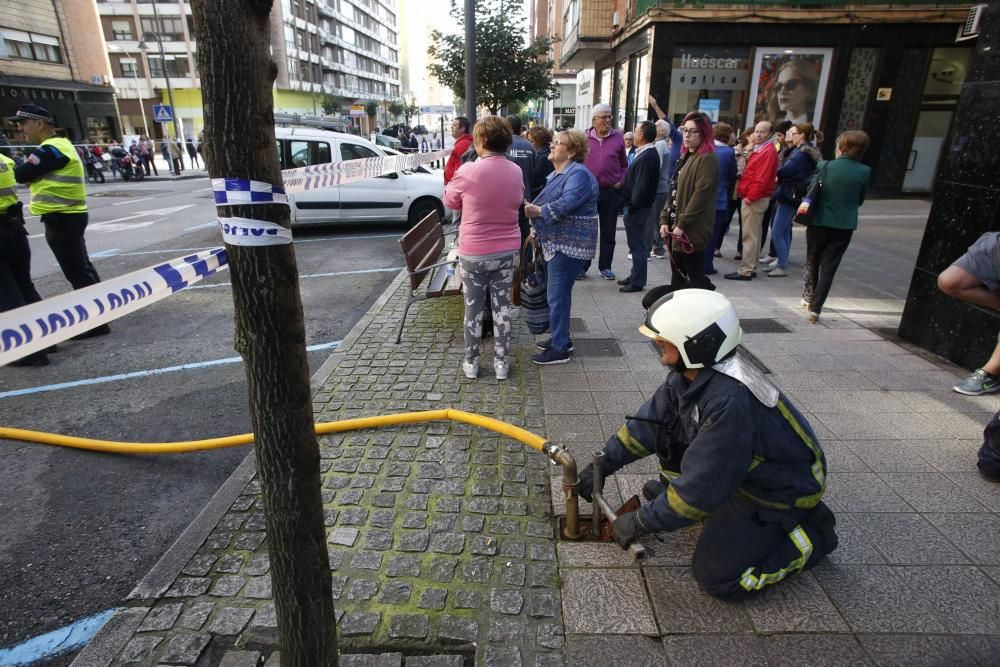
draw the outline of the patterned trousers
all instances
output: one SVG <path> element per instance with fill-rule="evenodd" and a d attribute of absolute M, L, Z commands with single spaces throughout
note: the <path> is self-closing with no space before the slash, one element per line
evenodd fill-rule
<path fill-rule="evenodd" d="M 516 259 L 516 254 L 512 252 L 506 258 L 478 261 L 460 258 L 465 303 L 464 320 L 465 360 L 471 363 L 479 359 L 483 317 L 487 299 L 491 299 L 494 332 L 495 360 L 507 362 L 510 346 L 511 324 L 511 309 L 510 296 Z"/>

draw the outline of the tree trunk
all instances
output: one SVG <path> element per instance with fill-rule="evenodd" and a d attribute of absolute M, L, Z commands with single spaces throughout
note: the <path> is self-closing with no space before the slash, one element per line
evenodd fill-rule
<path fill-rule="evenodd" d="M 263 500 L 282 665 L 337 665 L 335 622 L 320 486 L 319 453 L 314 427 L 301 300 L 293 245 L 289 244 L 258 246 L 227 245 L 235 306 L 235 347 L 245 361 L 259 476 Z M 269 17 L 272 0 L 192 0 L 205 116 L 205 158 L 211 178 L 237 178 L 280 185 L 282 181 L 275 145 L 272 88 L 277 68 L 270 58 Z M 275 222 L 286 228 L 290 226 L 289 208 L 283 204 L 219 206 L 220 218 L 237 217 Z"/>

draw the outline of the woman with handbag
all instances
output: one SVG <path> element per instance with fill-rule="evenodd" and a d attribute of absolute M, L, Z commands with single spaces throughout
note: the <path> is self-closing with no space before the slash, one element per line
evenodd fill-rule
<path fill-rule="evenodd" d="M 865 132 L 855 130 L 842 133 L 836 140 L 836 160 L 819 163 L 816 174 L 808 190 L 812 196 L 807 206 L 804 199 L 803 204 L 809 211 L 811 220 L 806 231 L 807 255 L 802 305 L 808 308 L 810 322 L 817 322 L 832 285 L 833 279 L 858 223 L 858 210 L 864 201 L 872 170 L 860 161 L 869 145 L 869 137 Z M 822 183 L 817 202 L 815 198 L 817 181 Z"/>
<path fill-rule="evenodd" d="M 675 290 L 689 287 L 705 289 L 712 289 L 705 273 L 704 252 L 712 253 L 714 249 L 709 246 L 713 235 L 717 187 L 720 169 L 718 157 L 715 152 L 714 137 L 710 118 L 704 112 L 689 112 L 680 128 L 683 135 L 682 155 L 676 166 L 670 182 L 667 203 L 660 216 L 661 233 L 664 239 L 670 237 L 672 277 L 670 285 Z"/>
<path fill-rule="evenodd" d="M 509 298 L 515 265 L 515 257 L 520 247 L 520 231 L 518 223 L 518 211 L 524 196 L 524 181 L 520 168 L 505 157 L 512 142 L 511 128 L 503 118 L 488 116 L 478 121 L 473 128 L 473 144 L 479 159 L 461 165 L 445 188 L 444 198 L 447 208 L 463 212 L 458 247 L 465 302 L 464 327 L 465 353 L 462 370 L 470 380 L 478 376 L 484 310 L 490 300 L 492 307 L 495 350 L 494 367 L 498 381 L 508 377 L 511 327 L 511 310 Z"/>
<path fill-rule="evenodd" d="M 556 134 L 551 144 L 549 158 L 555 169 L 547 178 L 546 184 L 534 203 L 525 203 L 525 212 L 532 224 L 532 234 L 540 241 L 547 266 L 547 294 L 552 337 L 537 344 L 541 352 L 532 358 L 533 362 L 540 365 L 568 363 L 573 346 L 569 331 L 572 289 L 585 264 L 593 259 L 597 249 L 598 227 L 597 203 L 599 190 L 597 180 L 584 164 L 589 148 L 586 135 L 577 129 L 569 129 Z"/>
<path fill-rule="evenodd" d="M 787 271 L 792 237 L 792 220 L 822 156 L 813 144 L 817 134 L 812 124 L 803 123 L 791 127 L 786 134 L 786 139 L 792 147 L 792 151 L 777 172 L 777 185 L 774 197 L 777 204 L 772 225 L 771 235 L 777 255 L 775 261 L 763 271 L 771 277 L 784 277 L 788 275 Z"/>

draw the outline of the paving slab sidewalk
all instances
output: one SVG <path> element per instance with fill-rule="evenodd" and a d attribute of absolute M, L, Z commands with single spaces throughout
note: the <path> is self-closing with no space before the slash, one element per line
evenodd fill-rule
<path fill-rule="evenodd" d="M 929 207 L 924 201 L 872 201 L 862 209 L 861 225 L 841 267 L 819 324 L 810 324 L 799 307 L 805 230 L 796 227 L 790 277 L 734 282 L 721 277 L 734 269 L 735 224 L 716 263 L 715 285 L 733 300 L 747 332 L 743 343 L 811 421 L 825 450 L 830 470 L 827 502 L 837 514 L 840 546 L 825 563 L 744 603 L 723 603 L 700 592 L 689 570 L 699 527 L 644 541 L 655 555 L 639 568 L 613 544 L 558 544 L 566 641 L 565 656 L 568 665 L 616 664 L 627 651 L 632 665 L 844 665 L 994 665 L 1000 644 L 1000 488 L 977 475 L 974 458 L 986 423 L 1000 405 L 1000 396 L 964 397 L 949 388 L 968 372 L 895 338 Z M 547 438 L 568 443 L 579 460 L 598 448 L 665 377 L 638 326 L 642 319 L 641 294 L 619 294 L 616 285 L 593 275 L 575 285 L 573 302 L 574 342 L 611 338 L 619 349 L 541 370 Z M 635 493 L 655 469 L 644 459 L 611 478 L 611 495 L 624 500 Z M 650 260 L 650 285 L 668 281 L 669 261 Z M 614 270 L 627 275 L 629 265 L 620 230 Z"/>
<path fill-rule="evenodd" d="M 828 502 L 838 515 L 841 546 L 826 563 L 743 604 L 718 602 L 699 591 L 689 567 L 698 527 L 646 541 L 655 555 L 638 567 L 616 545 L 557 542 L 553 518 L 563 511 L 557 467 L 520 444 L 468 426 L 438 422 L 321 438 L 324 500 L 340 642 L 346 665 L 596 665 L 993 664 L 1000 645 L 1000 488 L 978 478 L 974 459 L 984 423 L 1000 406 L 1000 397 L 960 397 L 949 388 L 965 372 L 894 338 L 928 207 L 917 201 L 869 202 L 819 325 L 811 325 L 797 306 L 802 283 L 794 277 L 731 283 L 720 278 L 735 266 L 731 259 L 717 260 L 719 288 L 733 300 L 747 329 L 745 346 L 808 417 L 824 445 L 830 468 Z M 638 331 L 641 295 L 618 293 L 616 284 L 591 277 L 574 288 L 573 325 L 578 352 L 570 364 L 539 369 L 530 364 L 533 339 L 518 321 L 510 380 L 497 383 L 487 363 L 475 382 L 462 376 L 461 299 L 435 299 L 412 309 L 401 345 L 392 344 L 404 297 L 401 279 L 394 282 L 314 379 L 317 421 L 450 406 L 497 417 L 568 445 L 581 464 L 666 377 Z M 127 606 L 73 664 L 277 664 L 275 625 L 260 497 L 251 457 L 133 595 Z M 616 500 L 631 496 L 655 471 L 655 462 L 644 459 L 611 478 L 608 488 Z M 796 229 L 791 274 L 801 268 L 804 236 Z M 652 260 L 650 284 L 668 279 L 667 261 Z M 614 269 L 626 273 L 624 234 L 620 231 Z M 732 257 L 733 233 L 724 252 Z"/>

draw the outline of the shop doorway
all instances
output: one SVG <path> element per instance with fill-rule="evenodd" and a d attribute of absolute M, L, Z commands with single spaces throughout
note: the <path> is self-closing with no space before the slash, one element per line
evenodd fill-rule
<path fill-rule="evenodd" d="M 964 47 L 948 47 L 934 49 L 926 78 L 918 117 L 908 155 L 901 191 L 910 194 L 932 193 L 943 152 L 948 137 L 958 100 L 967 70 L 972 49 Z"/>
<path fill-rule="evenodd" d="M 954 113 L 953 109 L 928 108 L 921 111 L 918 119 L 916 131 L 911 145 L 902 186 L 902 193 L 927 193 L 932 191 L 942 154 L 944 144 L 949 131 Z"/>

